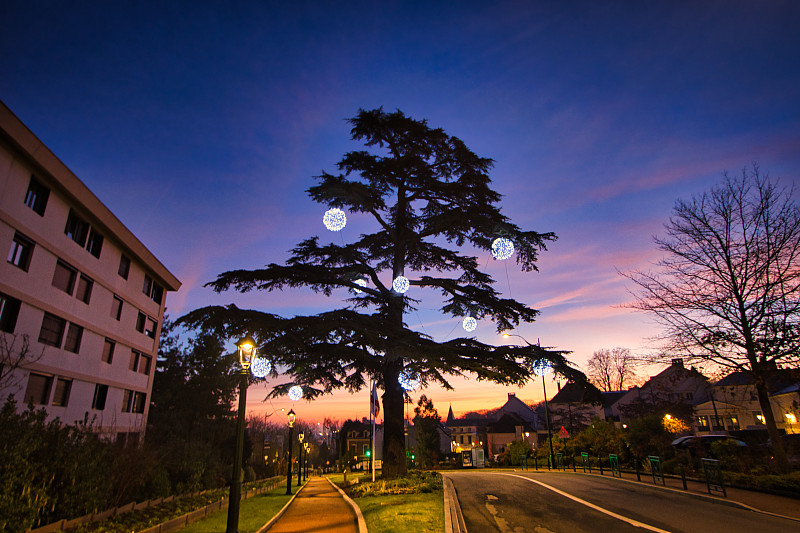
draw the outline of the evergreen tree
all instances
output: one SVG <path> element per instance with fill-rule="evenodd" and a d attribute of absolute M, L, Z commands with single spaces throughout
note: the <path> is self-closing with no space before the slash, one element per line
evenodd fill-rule
<path fill-rule="evenodd" d="M 416 433 L 416 451 L 419 465 L 423 468 L 427 469 L 434 468 L 438 462 L 440 450 L 440 439 L 438 431 L 438 427 L 441 422 L 438 412 L 434 406 L 433 401 L 429 399 L 423 394 L 418 401 L 417 405 L 414 409 L 415 416 L 413 420 Z"/>
<path fill-rule="evenodd" d="M 351 289 L 348 305 L 322 314 L 286 319 L 233 306 L 202 308 L 181 319 L 188 326 L 211 328 L 229 338 L 248 333 L 258 337 L 261 353 L 268 354 L 313 396 L 343 387 L 352 392 L 362 389 L 370 376 L 385 390 L 382 397 L 385 429 L 383 456 L 385 478 L 404 474 L 406 467 L 403 422 L 404 392 L 398 380 L 403 372 L 418 377 L 423 385 L 435 383 L 452 389 L 447 376 L 469 374 L 503 384 L 521 385 L 528 380 L 535 365 L 545 363 L 566 378 L 585 380 L 584 375 L 567 364 L 563 352 L 532 346 L 492 346 L 467 337 L 438 341 L 405 325 L 404 316 L 416 310 L 422 295 L 442 294 L 442 314 L 493 319 L 499 333 L 535 319 L 539 312 L 494 290 L 492 277 L 480 270 L 476 252 L 489 252 L 496 237 L 504 236 L 514 243 L 517 264 L 526 272 L 536 270 L 537 255 L 556 235 L 521 230 L 502 214 L 497 204 L 501 196 L 490 188 L 489 172 L 494 161 L 475 155 L 462 141 L 398 111 L 389 114 L 381 109 L 361 111 L 350 121 L 352 138 L 372 149 L 346 153 L 338 165 L 339 174 L 323 173 L 307 192 L 318 203 L 371 217 L 377 230 L 349 244 L 320 244 L 317 236 L 300 242 L 285 265 L 270 264 L 265 269 L 228 271 L 207 285 L 218 291 L 278 290 L 306 286 L 329 297 L 338 288 Z M 393 290 L 392 281 L 399 276 L 409 277 L 414 293 L 406 295 Z M 284 394 L 291 384 L 275 387 L 273 394 Z"/>

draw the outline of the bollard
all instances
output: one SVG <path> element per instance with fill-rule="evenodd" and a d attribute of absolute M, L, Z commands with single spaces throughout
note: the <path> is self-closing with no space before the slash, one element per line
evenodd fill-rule
<path fill-rule="evenodd" d="M 603 469 L 602 461 L 602 457 L 598 457 L 598 461 L 600 473 L 601 477 L 604 474 Z"/>
<path fill-rule="evenodd" d="M 640 471 L 640 466 L 638 458 L 636 458 L 634 459 L 635 465 L 635 472 L 636 470 L 637 481 L 641 482 Z"/>
<path fill-rule="evenodd" d="M 573 472 L 576 472 L 576 462 L 574 454 L 572 458 L 573 459 L 572 462 L 573 468 Z"/>

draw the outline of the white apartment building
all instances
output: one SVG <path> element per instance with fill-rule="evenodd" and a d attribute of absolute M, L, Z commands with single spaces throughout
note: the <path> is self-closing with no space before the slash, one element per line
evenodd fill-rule
<path fill-rule="evenodd" d="M 20 411 L 30 403 L 47 410 L 48 416 L 69 424 L 87 419 L 98 431 L 122 443 L 135 444 L 146 428 L 166 293 L 180 289 L 180 282 L 106 207 L 1 101 L 0 106 L 0 247 L 8 251 L 7 260 L 0 263 L 0 344 L 0 405 L 13 393 Z M 14 370 L 13 359 L 26 340 L 29 344 L 28 356 L 20 367 Z"/>

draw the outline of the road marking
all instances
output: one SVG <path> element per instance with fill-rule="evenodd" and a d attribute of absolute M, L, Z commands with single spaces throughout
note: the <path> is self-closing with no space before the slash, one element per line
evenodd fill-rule
<path fill-rule="evenodd" d="M 576 502 L 586 506 L 634 526 L 658 533 L 670 533 L 669 531 L 658 528 L 618 514 L 603 508 L 563 491 L 534 479 L 512 474 L 501 474 L 504 475 L 514 477 L 534 483 L 554 492 L 570 499 Z"/>

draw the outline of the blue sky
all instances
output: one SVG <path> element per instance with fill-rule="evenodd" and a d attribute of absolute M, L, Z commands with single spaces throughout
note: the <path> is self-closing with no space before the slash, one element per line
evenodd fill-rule
<path fill-rule="evenodd" d="M 675 200 L 700 193 L 718 182 L 724 169 L 735 174 L 755 160 L 771 176 L 790 186 L 800 174 L 800 3 L 792 1 L 510 2 L 214 2 L 60 2 L 7 0 L 0 7 L 0 97 L 185 284 L 166 301 L 172 317 L 204 305 L 233 302 L 286 315 L 324 310 L 339 304 L 303 292 L 217 296 L 201 286 L 222 271 L 282 261 L 293 244 L 315 233 L 324 239 L 355 237 L 366 221 L 354 218 L 339 238 L 320 225 L 324 208 L 309 201 L 304 192 L 323 169 L 331 172 L 345 151 L 355 149 L 345 120 L 362 108 L 399 109 L 463 139 L 476 154 L 495 159 L 492 184 L 503 196 L 503 212 L 522 228 L 554 232 L 560 237 L 541 258 L 539 273 L 521 274 L 511 264 L 485 263 L 504 291 L 542 311 L 540 320 L 517 331 L 528 339 L 571 351 L 580 365 L 598 348 L 624 346 L 643 353 L 654 330 L 645 318 L 618 307 L 630 297 L 618 270 L 642 268 L 658 258 L 650 237 L 661 230 Z M 456 392 L 428 391 L 443 411 L 502 404 L 506 389 L 459 381 Z M 457 334 L 454 320 L 435 314 L 433 301 L 408 321 L 441 339 Z M 482 341 L 495 341 L 494 326 L 482 323 L 476 333 Z M 527 400 L 541 399 L 540 387 L 528 386 L 516 393 Z M 343 405 L 362 399 L 336 395 Z"/>

